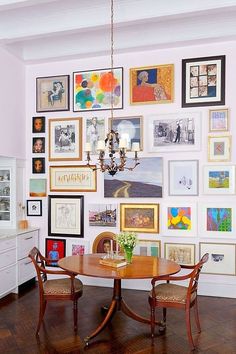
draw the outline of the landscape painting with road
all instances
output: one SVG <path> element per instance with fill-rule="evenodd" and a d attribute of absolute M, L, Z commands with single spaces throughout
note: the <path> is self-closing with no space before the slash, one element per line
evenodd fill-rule
<path fill-rule="evenodd" d="M 140 164 L 132 171 L 126 170 L 118 173 L 111 177 L 108 173 L 104 173 L 104 197 L 124 198 L 141 197 L 154 197 L 152 198 L 162 197 L 163 175 L 163 163 L 162 158 L 158 157 L 153 157 L 149 158 L 140 158 Z M 127 159 L 127 167 L 132 166 L 134 160 L 130 159 Z"/>

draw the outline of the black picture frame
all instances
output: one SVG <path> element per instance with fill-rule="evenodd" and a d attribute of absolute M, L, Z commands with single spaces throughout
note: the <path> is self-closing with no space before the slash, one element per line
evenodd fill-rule
<path fill-rule="evenodd" d="M 214 56 L 197 58 L 183 59 L 182 62 L 182 107 L 210 106 L 225 105 L 225 55 L 221 55 L 219 56 Z"/>
<path fill-rule="evenodd" d="M 27 200 L 27 216 L 42 216 L 42 200 Z"/>
<path fill-rule="evenodd" d="M 44 174 L 45 172 L 45 158 L 41 157 L 34 157 L 36 158 L 32 158 L 32 173 L 35 174 Z"/>
<path fill-rule="evenodd" d="M 56 261 L 55 262 L 56 258 L 58 260 L 65 257 L 66 253 L 66 240 L 63 239 L 47 238 L 45 240 L 45 256 L 47 259 L 51 259 L 53 261 L 50 261 L 46 262 L 46 265 L 52 267 L 58 267 L 58 265 Z"/>
<path fill-rule="evenodd" d="M 45 152 L 45 137 L 39 136 L 37 137 L 33 137 L 32 140 L 32 153 L 35 154 L 44 154 Z M 40 144 L 42 145 L 37 145 Z"/>
<path fill-rule="evenodd" d="M 32 118 L 32 133 L 45 133 L 45 116 L 35 116 L 33 117 Z"/>

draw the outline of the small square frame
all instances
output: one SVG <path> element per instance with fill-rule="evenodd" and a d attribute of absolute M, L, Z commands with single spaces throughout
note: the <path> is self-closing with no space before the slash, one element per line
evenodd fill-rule
<path fill-rule="evenodd" d="M 225 109 L 219 109 L 209 110 L 209 132 L 230 131 L 229 130 L 229 111 L 226 107 Z"/>
<path fill-rule="evenodd" d="M 208 161 L 211 162 L 219 162 L 230 161 L 231 157 L 231 135 L 227 135 L 223 136 L 208 136 Z"/>
<path fill-rule="evenodd" d="M 27 216 L 42 216 L 42 200 L 27 200 Z"/>

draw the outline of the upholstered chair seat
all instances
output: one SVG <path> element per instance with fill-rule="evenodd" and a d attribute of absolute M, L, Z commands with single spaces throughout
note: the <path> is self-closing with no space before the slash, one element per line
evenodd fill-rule
<path fill-rule="evenodd" d="M 68 278 L 64 278 L 62 279 L 58 279 L 48 280 L 44 283 L 43 284 L 43 288 L 44 294 L 49 295 L 67 295 L 71 294 L 71 280 Z M 76 293 L 81 292 L 82 294 L 83 289 L 83 285 L 81 281 L 78 279 L 74 279 L 74 292 Z"/>
<path fill-rule="evenodd" d="M 184 304 L 186 303 L 187 297 L 188 287 L 186 287 L 174 284 L 168 283 L 163 283 L 165 284 L 160 284 L 154 287 L 156 301 L 165 302 L 170 302 Z M 191 294 L 191 303 L 196 297 L 196 292 L 195 292 Z M 152 296 L 152 294 L 150 291 L 150 296 Z"/>

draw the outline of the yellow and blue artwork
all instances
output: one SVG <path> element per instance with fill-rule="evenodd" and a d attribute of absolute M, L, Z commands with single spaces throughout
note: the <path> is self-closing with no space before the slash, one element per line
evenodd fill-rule
<path fill-rule="evenodd" d="M 191 215 L 191 207 L 168 207 L 168 229 L 171 230 L 191 230 L 192 228 Z"/>

